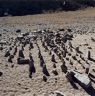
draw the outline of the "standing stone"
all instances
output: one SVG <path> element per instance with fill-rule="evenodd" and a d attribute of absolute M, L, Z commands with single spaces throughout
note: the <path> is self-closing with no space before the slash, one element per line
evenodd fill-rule
<path fill-rule="evenodd" d="M 8 62 L 13 63 L 12 59 L 15 57 L 12 55 L 10 55 L 8 61 Z"/>
<path fill-rule="evenodd" d="M 10 56 L 10 51 L 8 49 L 7 52 L 6 52 L 4 57 L 6 57 Z"/>
<path fill-rule="evenodd" d="M 19 57 L 25 58 L 25 57 L 22 50 L 19 50 Z"/>
<path fill-rule="evenodd" d="M 44 80 L 42 81 L 47 82 L 47 78 L 44 74 L 43 79 Z"/>
<path fill-rule="evenodd" d="M 62 64 L 61 66 L 62 72 L 67 73 L 67 69 L 68 70 L 66 66 Z"/>
<path fill-rule="evenodd" d="M 51 60 L 53 62 L 57 63 L 55 59 L 55 55 L 53 53 Z"/>
<path fill-rule="evenodd" d="M 88 60 L 92 59 L 91 58 L 91 53 L 92 52 L 88 51 Z"/>

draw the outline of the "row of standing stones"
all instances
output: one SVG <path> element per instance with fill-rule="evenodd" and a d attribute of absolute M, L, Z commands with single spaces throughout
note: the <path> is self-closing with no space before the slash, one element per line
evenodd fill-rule
<path fill-rule="evenodd" d="M 1 52 L 3 50 L 3 46 L 5 45 L 9 46 L 9 49 L 6 50 L 5 53 L 4 57 L 8 58 L 8 62 L 11 63 L 15 62 L 13 60 L 15 57 L 17 53 L 18 55 L 17 60 L 17 64 L 21 65 L 28 64 L 29 66 L 29 78 L 32 78 L 32 74 L 37 72 L 36 71 L 36 70 L 32 54 L 31 50 L 34 49 L 34 45 L 35 43 L 38 49 L 38 57 L 40 61 L 40 66 L 44 75 L 43 76 L 43 81 L 47 82 L 47 76 L 50 76 L 50 72 L 49 74 L 47 67 L 45 63 L 45 61 L 40 49 L 38 41 L 40 41 L 42 46 L 45 50 L 47 52 L 48 52 L 51 57 L 51 62 L 53 62 L 53 66 L 54 70 L 52 70 L 52 72 L 54 75 L 58 75 L 58 73 L 56 69 L 56 65 L 57 61 L 55 58 L 56 56 L 60 59 L 62 63 L 60 67 L 62 71 L 65 75 L 66 73 L 66 77 L 70 83 L 71 82 L 73 84 L 76 82 L 80 84 L 83 88 L 88 88 L 92 86 L 91 84 L 91 80 L 95 80 L 92 78 L 95 78 L 93 74 L 91 73 L 89 73 L 89 67 L 90 65 L 88 61 L 90 61 L 95 62 L 95 60 L 91 57 L 91 53 L 92 52 L 88 51 L 88 58 L 83 57 L 83 53 L 84 52 L 80 51 L 80 46 L 76 47 L 76 48 L 72 45 L 71 41 L 72 41 L 74 37 L 71 29 L 67 29 L 64 33 L 65 29 L 59 29 L 58 31 L 54 33 L 54 32 L 47 30 L 43 30 L 32 33 L 21 33 L 21 30 L 17 30 L 16 33 L 18 34 L 16 38 L 15 39 L 11 38 L 11 42 L 7 42 L 2 40 L 0 43 L 1 47 L 0 48 Z M 82 66 L 85 71 L 85 74 L 79 73 L 76 67 L 75 70 L 69 69 L 66 63 L 66 61 L 69 61 L 69 64 L 73 66 L 73 62 L 67 55 L 71 57 L 73 60 L 78 62 Z M 27 44 L 28 46 L 29 44 L 29 59 L 26 59 L 25 57 L 24 50 Z M 73 51 L 77 53 L 73 57 L 72 53 Z M 87 65 L 83 65 L 81 61 L 81 60 L 85 62 L 86 64 Z M 3 72 L 0 72 L 0 76 L 4 75 L 3 74 Z M 91 38 L 92 41 L 95 42 L 94 38 Z M 80 60 L 77 59 L 77 56 L 79 56 Z M 67 48 L 66 44 L 67 42 L 68 46 Z M 0 35 L 1 37 L 2 35 L 2 34 Z M 14 67 L 14 65 L 11 66 Z M 94 69 L 93 71 L 95 71 Z M 62 96 L 64 96 L 63 94 Z"/>

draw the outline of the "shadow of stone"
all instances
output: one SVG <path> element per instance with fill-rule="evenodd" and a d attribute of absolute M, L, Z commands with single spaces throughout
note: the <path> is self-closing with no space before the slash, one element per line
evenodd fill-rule
<path fill-rule="evenodd" d="M 73 88 L 78 90 L 78 88 L 76 84 L 76 79 L 74 78 L 74 74 L 72 73 L 68 74 L 67 72 L 66 77 L 70 83 Z"/>
<path fill-rule="evenodd" d="M 95 90 L 92 86 L 88 88 L 81 87 L 91 96 L 95 96 Z"/>
<path fill-rule="evenodd" d="M 46 65 L 44 65 L 42 71 L 46 76 L 50 76 L 50 75 L 46 67 Z"/>
<path fill-rule="evenodd" d="M 89 73 L 89 77 L 92 78 L 94 78 L 95 80 L 95 76 L 93 74 Z"/>
<path fill-rule="evenodd" d="M 78 81 L 77 83 L 87 92 L 90 96 L 95 96 L 95 90 L 92 85 L 88 87 L 84 86 L 83 84 Z"/>
<path fill-rule="evenodd" d="M 32 78 L 32 74 L 36 72 L 36 67 L 35 69 L 34 63 L 31 59 L 29 62 L 29 78 Z"/>
<path fill-rule="evenodd" d="M 34 61 L 33 63 L 30 59 L 29 64 L 29 70 L 33 73 L 37 72 L 36 71 L 36 69 L 34 65 Z"/>
<path fill-rule="evenodd" d="M 45 62 L 42 56 L 40 58 L 40 66 L 43 67 L 45 63 Z"/>
<path fill-rule="evenodd" d="M 91 58 L 89 60 L 93 62 L 95 62 L 95 59 Z"/>
<path fill-rule="evenodd" d="M 70 81 L 70 83 L 73 88 L 78 90 L 78 88 L 74 81 Z"/>
<path fill-rule="evenodd" d="M 95 79 L 94 81 L 90 76 L 90 80 L 94 83 L 95 83 Z"/>

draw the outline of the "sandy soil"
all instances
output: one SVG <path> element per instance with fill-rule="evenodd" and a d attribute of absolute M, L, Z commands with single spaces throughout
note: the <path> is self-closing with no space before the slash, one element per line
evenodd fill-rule
<path fill-rule="evenodd" d="M 74 89 L 71 85 L 66 78 L 64 73 L 61 70 L 60 66 L 62 63 L 56 55 L 56 59 L 57 63 L 56 66 L 57 66 L 56 70 L 58 71 L 58 75 L 56 77 L 52 72 L 53 68 L 52 66 L 51 57 L 47 51 L 46 53 L 44 49 L 41 45 L 41 41 L 38 41 L 38 43 L 46 64 L 47 66 L 48 72 L 49 70 L 50 75 L 48 78 L 47 82 L 45 82 L 42 80 L 43 74 L 41 68 L 39 64 L 38 51 L 36 44 L 34 44 L 34 49 L 31 50 L 31 51 L 33 55 L 34 62 L 36 69 L 36 73 L 34 74 L 33 75 L 32 79 L 29 78 L 29 66 L 27 65 L 18 65 L 16 60 L 18 55 L 18 52 L 16 55 L 13 61 L 13 63 L 9 63 L 8 64 L 7 59 L 9 59 L 4 57 L 5 51 L 6 50 L 0 51 L 0 71 L 4 73 L 3 74 L 0 78 L 0 96 L 48 96 L 52 94 L 52 92 L 56 91 L 57 90 L 62 92 L 68 96 L 90 96 L 89 92 L 88 94 L 82 87 L 80 87 L 77 83 L 78 89 Z M 83 53 L 84 58 L 87 58 L 87 53 L 89 49 L 91 52 L 92 57 L 95 58 L 95 42 L 94 42 L 90 39 L 93 38 L 95 39 L 95 8 L 88 8 L 88 9 L 71 12 L 63 12 L 48 14 L 41 14 L 30 16 L 31 15 L 26 16 L 6 17 L 0 17 L 0 33 L 3 35 L 0 37 L 0 41 L 1 39 L 9 41 L 9 38 L 13 37 L 14 39 L 17 35 L 17 33 L 15 32 L 17 29 L 21 29 L 22 32 L 32 32 L 37 29 L 42 29 L 46 28 L 47 29 L 56 30 L 59 28 L 71 28 L 73 31 L 74 38 L 71 42 L 74 47 L 76 47 L 80 46 L 80 49 Z M 69 61 L 66 61 L 66 63 L 69 69 L 73 69 L 77 68 L 78 71 L 84 73 L 85 73 L 85 69 L 77 62 L 73 60 L 72 59 L 73 65 L 72 67 L 69 63 Z M 26 58 L 29 58 L 29 49 L 28 51 L 29 46 L 28 44 L 25 48 L 24 53 Z M 93 67 L 94 70 L 95 68 L 94 62 L 90 61 L 88 61 L 90 63 L 90 67 L 91 71 Z M 76 54 L 75 50 L 70 54 L 74 55 Z M 92 81 L 92 85 L 94 89 L 95 87 L 95 85 Z M 66 44 L 68 49 L 68 41 Z M 81 61 L 83 65 L 85 62 Z M 78 56 L 77 59 L 80 59 Z M 68 58 L 72 58 L 68 56 Z M 88 48 L 91 47 L 91 49 Z M 14 65 L 14 67 L 11 66 Z"/>

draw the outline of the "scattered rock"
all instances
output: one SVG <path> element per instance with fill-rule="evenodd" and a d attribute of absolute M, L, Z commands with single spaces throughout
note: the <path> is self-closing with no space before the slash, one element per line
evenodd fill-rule
<path fill-rule="evenodd" d="M 21 29 L 17 29 L 16 32 L 17 33 L 21 33 Z"/>

